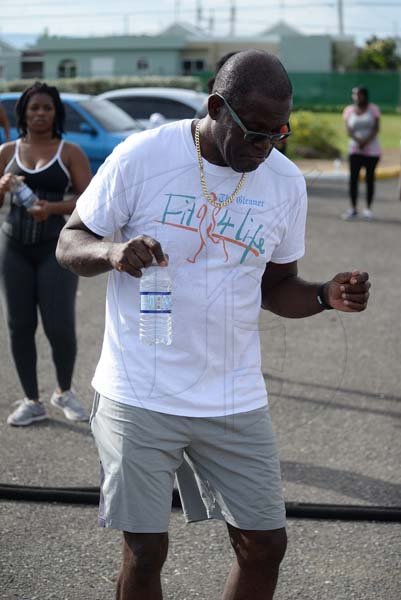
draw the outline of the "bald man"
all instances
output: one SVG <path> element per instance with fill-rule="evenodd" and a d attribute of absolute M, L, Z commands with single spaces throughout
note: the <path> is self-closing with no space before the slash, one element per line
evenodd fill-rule
<path fill-rule="evenodd" d="M 267 394 L 261 368 L 258 322 L 260 307 L 287 318 L 303 318 L 331 309 L 358 314 L 366 308 L 370 286 L 367 273 L 356 271 L 340 273 L 329 280 L 310 284 L 299 277 L 297 262 L 303 255 L 307 203 L 305 181 L 298 168 L 273 147 L 288 136 L 292 91 L 288 76 L 278 59 L 262 51 L 250 50 L 234 54 L 219 70 L 208 103 L 208 115 L 200 120 L 184 120 L 132 136 L 117 147 L 86 189 L 61 235 L 57 252 L 60 263 L 83 277 L 109 272 L 104 341 L 101 356 L 92 382 L 96 391 L 91 422 L 102 466 L 99 524 L 123 531 L 123 561 L 117 584 L 117 600 L 161 600 L 160 573 L 167 555 L 169 519 L 175 472 L 187 521 L 211 518 L 224 519 L 236 557 L 223 592 L 223 600 L 270 600 L 274 595 L 280 564 L 286 549 L 285 511 L 277 449 L 269 415 Z M 173 281 L 173 344 L 146 346 L 139 341 L 140 294 L 139 285 L 141 274 L 155 260 L 162 269 L 168 265 Z"/>

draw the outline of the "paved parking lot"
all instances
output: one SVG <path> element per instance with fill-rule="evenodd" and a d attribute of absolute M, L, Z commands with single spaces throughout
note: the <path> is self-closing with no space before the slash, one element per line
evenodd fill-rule
<path fill-rule="evenodd" d="M 345 183 L 316 180 L 310 182 L 310 202 L 306 256 L 300 263 L 300 272 L 306 279 L 322 280 L 350 267 L 369 270 L 373 284 L 370 308 L 362 315 L 346 315 L 330 311 L 309 319 L 294 321 L 264 314 L 261 321 L 264 370 L 270 392 L 272 412 L 280 448 L 286 501 L 366 505 L 401 506 L 400 442 L 401 404 L 400 368 L 401 360 L 401 265 L 400 256 L 401 203 L 396 201 L 396 180 L 381 181 L 378 185 L 375 222 L 345 223 L 338 216 L 347 206 Z M 114 596 L 114 580 L 120 560 L 120 534 L 97 529 L 95 506 L 29 503 L 4 501 L 0 503 L 0 599 L 111 600 Z M 289 545 L 276 595 L 277 600 L 398 600 L 401 596 L 401 523 L 387 523 L 289 519 Z M 4 483 L 64 486 L 97 486 L 98 466 L 96 453 L 87 425 L 67 422 L 49 405 L 50 421 L 18 430 L 4 424 L 12 402 L 20 397 L 19 386 L 7 351 L 6 332 L 1 321 L 0 404 L 1 463 L 0 480 Z M 211 522 L 185 526 L 180 510 L 172 511 L 170 554 L 162 575 L 166 600 L 218 600 L 232 557 L 223 524 Z M 90 379 L 99 353 L 103 327 L 105 278 L 81 280 L 77 307 L 79 328 L 79 355 L 74 383 L 88 409 L 91 403 Z M 38 334 L 39 373 L 43 398 L 49 398 L 55 384 L 49 350 L 41 330 Z"/>

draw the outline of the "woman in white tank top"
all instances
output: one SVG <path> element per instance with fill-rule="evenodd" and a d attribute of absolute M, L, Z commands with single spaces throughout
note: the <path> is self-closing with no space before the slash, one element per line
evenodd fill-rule
<path fill-rule="evenodd" d="M 66 417 L 73 420 L 87 420 L 88 416 L 71 389 L 71 383 L 76 354 L 75 317 L 75 299 L 78 280 L 72 273 L 61 268 L 54 257 L 59 234 L 65 222 L 63 215 L 69 214 L 74 210 L 76 199 L 87 187 L 91 177 L 88 159 L 79 147 L 62 141 L 64 109 L 57 89 L 38 82 L 23 92 L 16 106 L 17 117 L 20 139 L 16 142 L 9 142 L 0 146 L 0 207 L 4 204 L 6 192 L 12 192 L 15 177 L 22 177 L 38 198 L 33 207 L 28 209 L 18 204 L 16 195 L 11 193 L 6 217 L 0 231 L 0 295 L 9 331 L 11 351 L 25 397 L 7 419 L 9 425 L 24 426 L 47 418 L 46 410 L 40 399 L 37 377 L 35 336 L 39 309 L 45 333 L 51 345 L 58 386 L 51 397 L 51 403 L 63 411 Z M 76 196 L 64 201 L 64 193 L 71 187 Z"/>

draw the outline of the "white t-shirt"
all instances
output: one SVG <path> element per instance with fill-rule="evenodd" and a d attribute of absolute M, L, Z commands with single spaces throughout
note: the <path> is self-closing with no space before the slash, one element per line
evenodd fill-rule
<path fill-rule="evenodd" d="M 131 136 L 116 148 L 100 169 L 78 201 L 77 209 L 82 222 L 97 235 L 114 237 L 114 241 L 126 241 L 145 233 L 158 240 L 169 257 L 169 268 L 172 281 L 173 342 L 171 346 L 147 346 L 139 342 L 139 322 L 140 308 L 139 279 L 113 269 L 108 278 L 105 331 L 101 355 L 92 384 L 99 393 L 119 402 L 160 412 L 188 416 L 218 416 L 252 410 L 267 404 L 267 394 L 262 374 L 258 324 L 261 302 L 261 279 L 268 262 L 289 263 L 304 255 L 304 235 L 307 205 L 305 182 L 297 167 L 275 149 L 257 170 L 249 174 L 239 196 L 228 207 L 215 209 L 202 196 L 196 153 L 191 133 L 191 120 L 185 120 Z M 204 161 L 205 176 L 209 190 L 222 200 L 233 192 L 241 176 L 229 167 L 220 167 Z"/>
<path fill-rule="evenodd" d="M 376 125 L 376 121 L 380 118 L 380 111 L 377 105 L 369 103 L 365 111 L 359 114 L 354 104 L 345 108 L 343 112 L 343 117 L 347 125 L 358 139 L 364 139 L 370 135 Z M 376 135 L 364 148 L 360 148 L 356 140 L 350 137 L 348 148 L 350 154 L 361 154 L 367 156 L 380 156 L 381 152 L 379 141 Z"/>

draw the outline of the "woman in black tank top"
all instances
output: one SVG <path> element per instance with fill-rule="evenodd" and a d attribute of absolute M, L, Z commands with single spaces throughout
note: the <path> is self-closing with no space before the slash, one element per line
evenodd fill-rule
<path fill-rule="evenodd" d="M 6 421 L 11 425 L 26 425 L 48 418 L 39 396 L 36 367 L 35 335 L 39 308 L 45 333 L 51 345 L 58 386 L 51 397 L 51 403 L 62 410 L 67 418 L 74 420 L 87 420 L 88 416 L 71 389 L 71 384 L 76 352 L 75 321 L 75 299 L 77 287 L 77 277 L 59 266 L 54 255 L 59 234 L 65 223 L 64 215 L 72 213 L 75 207 L 76 199 L 88 185 L 91 177 L 88 159 L 79 147 L 62 141 L 64 109 L 57 89 L 37 82 L 24 92 L 17 103 L 16 108 L 20 140 L 0 145 L 0 208 L 4 203 L 8 191 L 9 201 L 8 212 L 0 229 L 0 296 L 9 332 L 11 351 L 25 396 Z M 21 177 L 39 199 L 29 210 L 17 204 L 12 189 L 16 176 Z M 65 193 L 71 190 L 76 195 L 64 200 Z"/>

